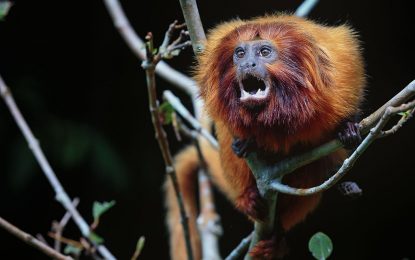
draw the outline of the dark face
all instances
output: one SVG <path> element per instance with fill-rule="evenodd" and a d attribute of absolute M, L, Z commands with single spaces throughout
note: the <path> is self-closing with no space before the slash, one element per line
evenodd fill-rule
<path fill-rule="evenodd" d="M 255 40 L 251 41 L 240 42 L 234 49 L 233 61 L 236 68 L 236 75 L 239 87 L 239 99 L 241 103 L 250 107 L 254 106 L 258 106 L 266 103 L 270 95 L 271 87 L 271 79 L 268 71 L 266 65 L 275 63 L 278 57 L 277 51 L 273 43 L 267 40 Z"/>

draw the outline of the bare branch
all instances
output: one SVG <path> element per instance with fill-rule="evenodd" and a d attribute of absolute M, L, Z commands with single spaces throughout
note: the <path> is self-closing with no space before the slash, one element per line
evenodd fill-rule
<path fill-rule="evenodd" d="M 320 0 L 304 0 L 302 4 L 299 6 L 295 12 L 295 15 L 300 17 L 304 17 L 308 16 L 308 15 L 312 10 L 318 2 Z"/>
<path fill-rule="evenodd" d="M 196 1 L 194 0 L 179 0 L 185 20 L 189 32 L 193 47 L 194 52 L 197 56 L 204 51 L 204 42 L 206 41 L 206 37 L 200 17 Z"/>
<path fill-rule="evenodd" d="M 381 107 L 369 116 L 362 120 L 360 123 L 361 132 L 366 133 L 375 125 L 383 114 L 387 107 L 396 107 L 406 102 L 410 99 L 415 96 L 415 80 L 412 81 L 412 82 L 408 84 L 405 88 L 396 95 Z"/>
<path fill-rule="evenodd" d="M 21 230 L 7 221 L 0 217 L 0 227 L 4 228 L 7 231 L 21 240 L 37 249 L 46 255 L 54 259 L 63 260 L 73 260 L 73 258 L 72 257 L 63 255 L 46 244 L 33 237 L 33 236 Z"/>
<path fill-rule="evenodd" d="M 353 166 L 357 160 L 365 151 L 373 141 L 377 139 L 382 133 L 382 129 L 384 128 L 386 124 L 392 117 L 398 113 L 407 111 L 413 109 L 415 106 L 415 100 L 407 104 L 404 104 L 398 107 L 390 107 L 386 108 L 385 112 L 375 127 L 371 129 L 368 135 L 356 149 L 349 158 L 346 159 L 343 164 L 337 172 L 331 177 L 322 184 L 318 186 L 306 189 L 299 189 L 290 187 L 281 183 L 282 182 L 276 181 L 270 183 L 270 186 L 276 191 L 288 194 L 301 196 L 305 196 L 314 194 L 328 189 L 338 182 Z"/>
<path fill-rule="evenodd" d="M 392 127 L 388 130 L 382 131 L 378 137 L 381 138 L 386 137 L 397 132 L 411 117 L 412 119 L 414 112 L 415 114 L 415 109 L 413 109 L 411 110 L 406 112 L 402 112 L 404 113 L 401 117 L 399 121 Z"/>
<path fill-rule="evenodd" d="M 83 236 L 89 237 L 90 231 L 89 226 L 72 204 L 71 200 L 67 194 L 59 181 L 40 147 L 38 140 L 36 139 L 28 125 L 17 106 L 9 89 L 4 82 L 0 75 L 0 93 L 11 113 L 14 119 L 24 136 L 27 142 L 42 170 L 55 192 L 55 199 L 62 204 L 65 209 L 72 215 L 72 217 L 79 228 Z M 108 250 L 105 246 L 101 245 L 97 247 L 101 254 L 108 259 L 116 259 Z"/>
<path fill-rule="evenodd" d="M 188 221 L 188 217 L 185 210 L 182 195 L 179 188 L 177 177 L 173 163 L 173 159 L 171 155 L 168 141 L 160 120 L 160 116 L 157 98 L 155 75 L 156 60 L 154 60 L 153 53 L 152 44 L 146 44 L 147 59 L 143 62 L 142 67 L 145 69 L 147 81 L 149 103 L 152 121 L 156 136 L 166 167 L 166 173 L 169 175 L 173 185 L 175 193 L 179 206 L 180 213 L 182 220 L 182 224 L 184 232 L 187 254 L 189 260 L 193 260 L 193 254 L 191 245 L 189 224 Z M 148 34 L 146 38 L 150 43 L 152 40 L 152 35 Z"/>
<path fill-rule="evenodd" d="M 129 22 L 118 0 L 104 0 L 104 2 L 116 28 L 117 28 L 124 40 L 136 56 L 141 60 L 145 60 L 145 46 L 143 41 L 136 33 Z M 160 61 L 156 69 L 156 73 L 164 79 L 174 85 L 188 94 L 196 97 L 199 91 L 197 85 L 193 80 L 182 73 L 170 67 L 166 62 Z"/>
<path fill-rule="evenodd" d="M 171 91 L 167 90 L 163 92 L 163 96 L 184 119 L 191 124 L 194 129 L 201 135 L 217 150 L 219 146 L 216 139 L 205 129 L 202 126 L 199 121 L 194 118 L 191 114 L 181 102 L 180 99 L 175 96 Z"/>
<path fill-rule="evenodd" d="M 62 234 L 64 229 L 71 217 L 71 214 L 67 211 L 63 217 L 62 218 L 60 222 L 56 222 L 54 221 L 52 225 L 52 230 L 55 234 L 58 239 L 55 239 L 54 246 L 55 250 L 59 252 L 61 251 L 61 240 L 58 238 L 62 237 Z M 73 207 L 75 207 L 76 208 L 79 202 L 79 198 L 74 198 L 74 199 L 72 202 Z"/>
<path fill-rule="evenodd" d="M 247 251 L 253 235 L 253 233 L 252 233 L 247 236 L 247 237 L 243 239 L 240 243 L 225 259 L 226 260 L 233 260 L 240 259 L 241 256 L 247 252 Z"/>

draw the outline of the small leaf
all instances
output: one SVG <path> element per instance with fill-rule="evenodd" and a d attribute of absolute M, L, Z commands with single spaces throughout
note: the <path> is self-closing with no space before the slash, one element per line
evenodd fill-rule
<path fill-rule="evenodd" d="M 310 239 L 309 244 L 308 243 L 309 250 L 316 259 L 320 260 L 324 260 L 328 258 L 331 254 L 333 250 L 333 245 L 331 239 L 325 234 L 321 232 L 317 232 L 317 233 L 313 235 Z"/>
<path fill-rule="evenodd" d="M 409 111 L 400 112 L 397 114 L 405 118 L 409 116 L 411 112 L 411 110 L 407 110 Z"/>
<path fill-rule="evenodd" d="M 138 258 L 139 256 L 140 255 L 145 243 L 145 237 L 143 236 L 141 236 L 137 242 L 135 251 L 133 257 L 130 259 L 134 260 Z"/>
<path fill-rule="evenodd" d="M 102 214 L 109 210 L 109 209 L 115 205 L 115 201 L 105 202 L 100 203 L 100 202 L 95 201 L 93 205 L 93 215 L 94 221 L 98 221 Z"/>
<path fill-rule="evenodd" d="M 104 239 L 95 233 L 93 232 L 92 231 L 89 235 L 89 239 L 93 242 L 97 244 L 102 244 L 104 241 Z"/>
<path fill-rule="evenodd" d="M 12 8 L 13 3 L 9 1 L 0 1 L 0 20 L 4 20 L 4 19 L 7 15 L 10 10 L 11 6 Z"/>
<path fill-rule="evenodd" d="M 155 47 L 152 52 L 153 55 L 156 55 L 158 51 L 157 47 L 156 49 Z"/>
<path fill-rule="evenodd" d="M 167 101 L 163 103 L 162 103 L 159 108 L 162 115 L 163 123 L 163 124 L 167 125 L 172 123 L 173 116 L 174 110 L 173 106 L 168 102 Z"/>
<path fill-rule="evenodd" d="M 66 245 L 66 247 L 64 249 L 64 254 L 68 255 L 71 254 L 69 255 L 79 256 L 82 250 L 83 249 L 70 245 Z"/>

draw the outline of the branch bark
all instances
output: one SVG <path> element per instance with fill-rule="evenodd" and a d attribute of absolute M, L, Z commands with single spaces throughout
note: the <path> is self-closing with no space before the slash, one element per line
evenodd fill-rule
<path fill-rule="evenodd" d="M 73 258 L 69 256 L 66 256 L 55 250 L 49 246 L 42 242 L 37 239 L 31 235 L 21 230 L 7 221 L 0 217 L 0 227 L 4 228 L 8 232 L 21 240 L 37 249 L 46 255 L 54 259 L 63 260 L 73 260 Z"/>
<path fill-rule="evenodd" d="M 27 142 L 42 170 L 55 192 L 55 199 L 62 204 L 62 205 L 71 215 L 81 232 L 83 236 L 88 238 L 90 234 L 89 226 L 77 210 L 72 204 L 71 200 L 56 176 L 56 175 L 49 163 L 40 146 L 38 141 L 33 134 L 30 128 L 21 113 L 14 100 L 10 89 L 8 88 L 0 75 L 0 93 L 11 113 L 14 119 L 24 136 Z M 98 251 L 107 259 L 116 259 L 105 246 L 99 244 Z"/>

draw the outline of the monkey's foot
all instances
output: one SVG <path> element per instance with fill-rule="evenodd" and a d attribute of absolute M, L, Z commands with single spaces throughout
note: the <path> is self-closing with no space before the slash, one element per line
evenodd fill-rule
<path fill-rule="evenodd" d="M 262 259 L 266 260 L 271 259 L 281 259 L 287 255 L 289 251 L 289 250 L 284 237 L 277 239 L 275 235 L 270 239 L 268 240 L 262 240 L 257 243 L 253 249 L 249 252 L 250 256 L 254 258 L 255 259 Z"/>
<path fill-rule="evenodd" d="M 246 139 L 242 139 L 235 137 L 233 140 L 232 145 L 232 149 L 237 156 L 241 158 L 243 158 L 247 156 L 249 152 L 253 150 L 255 146 L 255 144 L 254 140 L 250 138 Z"/>
<path fill-rule="evenodd" d="M 355 148 L 361 143 L 362 139 L 360 134 L 359 127 L 358 123 L 352 122 L 346 122 L 344 125 L 343 129 L 338 133 L 338 137 L 343 144 L 346 149 L 351 149 Z"/>
<path fill-rule="evenodd" d="M 236 208 L 240 210 L 240 211 L 256 220 L 260 221 L 265 219 L 267 215 L 267 208 L 266 203 L 259 193 L 258 188 L 254 185 L 252 185 L 252 186 L 246 189 L 245 190 L 236 200 Z"/>

